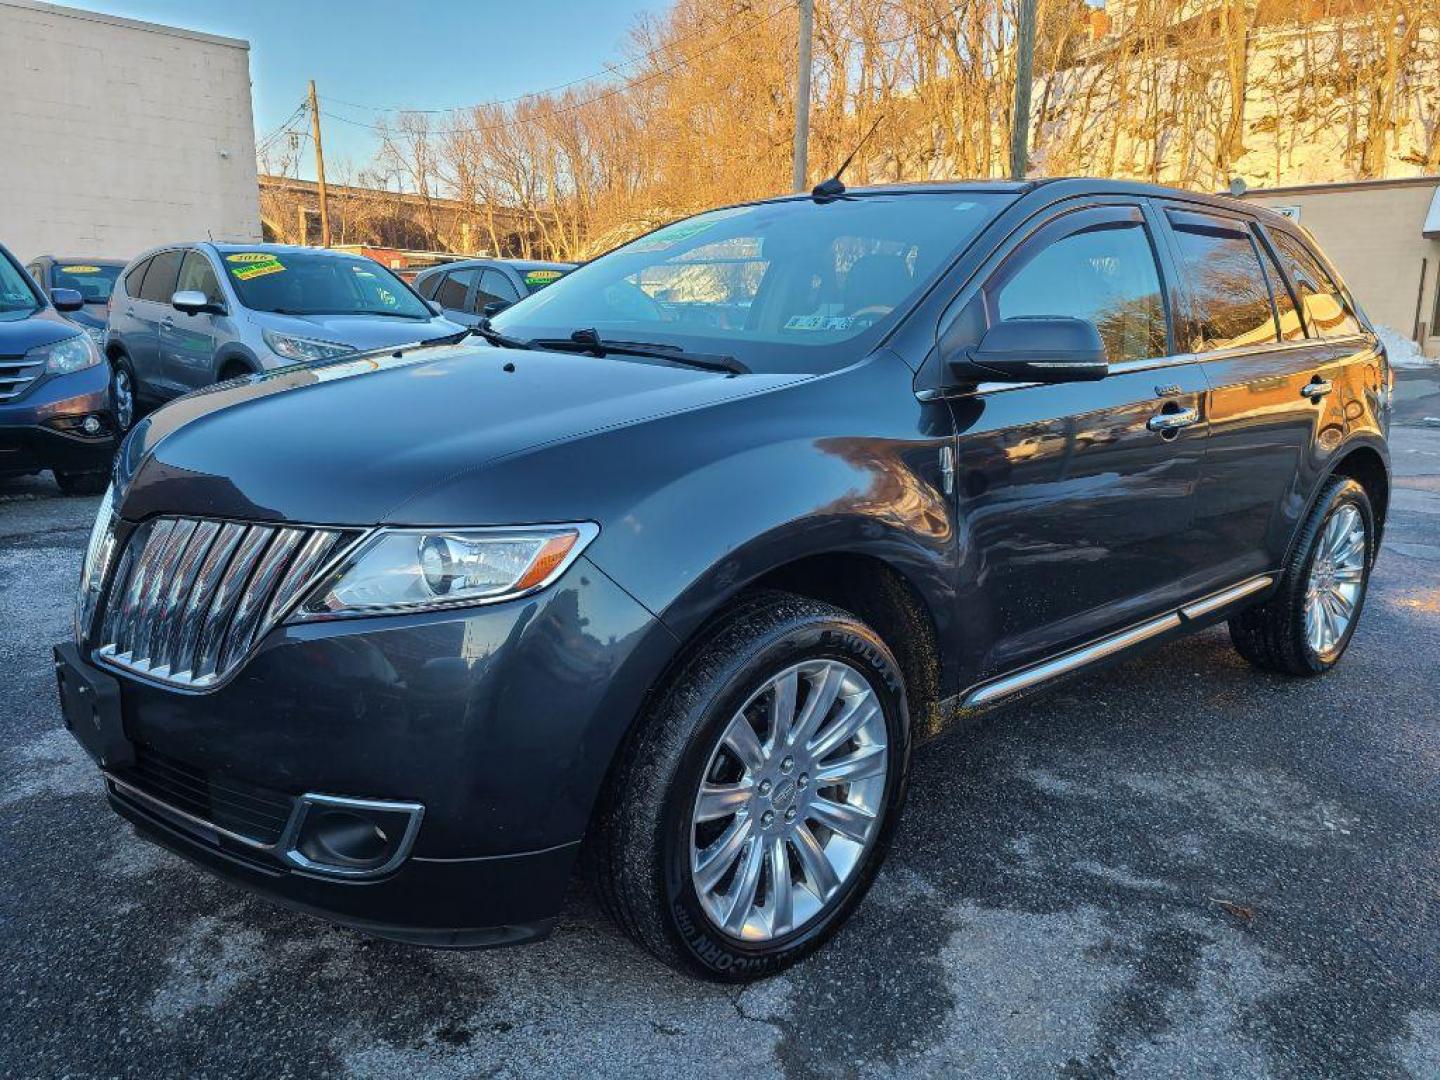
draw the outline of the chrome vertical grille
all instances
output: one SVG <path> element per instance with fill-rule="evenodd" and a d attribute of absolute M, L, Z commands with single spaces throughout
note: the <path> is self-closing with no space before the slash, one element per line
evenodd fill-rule
<path fill-rule="evenodd" d="M 265 634 L 282 620 L 322 570 L 354 540 L 357 534 L 338 530 L 236 523 L 182 518 L 160 518 L 139 526 L 129 539 L 107 591 L 95 655 L 104 663 L 172 685 L 201 690 L 217 683 L 236 669 Z"/>

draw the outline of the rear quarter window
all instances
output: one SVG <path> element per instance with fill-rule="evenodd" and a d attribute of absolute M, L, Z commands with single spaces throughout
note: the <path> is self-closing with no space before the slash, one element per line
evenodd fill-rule
<path fill-rule="evenodd" d="M 1342 290 L 1317 259 L 1298 239 L 1283 231 L 1274 230 L 1271 234 L 1297 292 L 1311 336 L 1324 338 L 1349 336 L 1361 332 L 1361 327 Z"/>

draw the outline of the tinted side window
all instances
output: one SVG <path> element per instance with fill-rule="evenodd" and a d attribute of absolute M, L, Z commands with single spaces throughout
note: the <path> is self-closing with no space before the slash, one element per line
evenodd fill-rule
<path fill-rule="evenodd" d="M 429 300 L 433 299 L 440 284 L 445 277 L 444 273 L 435 273 L 423 278 L 417 282 L 416 289 L 424 299 Z"/>
<path fill-rule="evenodd" d="M 518 293 L 508 278 L 502 272 L 486 268 L 481 275 L 480 291 L 476 298 L 476 309 L 483 309 L 486 303 L 496 302 L 513 303 L 519 299 Z"/>
<path fill-rule="evenodd" d="M 175 291 L 194 290 L 203 293 L 211 303 L 223 303 L 224 299 L 215 273 L 209 261 L 200 253 L 192 250 L 186 253 Z"/>
<path fill-rule="evenodd" d="M 1337 337 L 1359 333 L 1361 329 L 1338 286 L 1310 252 L 1295 238 L 1284 232 L 1272 229 L 1271 234 L 1287 267 L 1300 299 L 1310 333 L 1317 337 Z"/>
<path fill-rule="evenodd" d="M 175 291 L 184 250 L 179 249 L 158 254 L 153 258 L 141 288 L 140 299 L 169 304 Z"/>
<path fill-rule="evenodd" d="M 960 316 L 955 330 L 977 335 L 1001 319 L 1028 316 L 1068 316 L 1089 320 L 1099 328 L 1111 363 L 1152 358 L 1168 353 L 1166 319 L 1159 276 L 1147 231 L 1136 210 L 1119 219 L 1112 211 L 1074 213 L 1046 226 L 1015 251 L 983 288 L 978 308 L 974 300 Z"/>
<path fill-rule="evenodd" d="M 1270 293 L 1253 239 L 1245 227 L 1228 219 L 1187 212 L 1167 211 L 1179 248 L 1181 271 L 1187 281 L 1192 303 L 1189 351 L 1200 352 L 1271 343 L 1279 339 Z"/>
<path fill-rule="evenodd" d="M 434 295 L 434 299 L 445 308 L 464 311 L 467 293 L 476 275 L 475 269 L 460 269 L 444 275 L 444 280 Z"/>
<path fill-rule="evenodd" d="M 150 258 L 142 261 L 128 271 L 124 278 L 126 293 L 133 298 L 140 297 L 144 278 L 147 270 L 154 259 Z"/>
<path fill-rule="evenodd" d="M 1265 274 L 1269 282 L 1279 321 L 1280 337 L 1285 341 L 1302 339 L 1306 336 L 1304 325 L 1287 281 L 1267 248 L 1257 237 L 1256 244 L 1261 256 Z"/>

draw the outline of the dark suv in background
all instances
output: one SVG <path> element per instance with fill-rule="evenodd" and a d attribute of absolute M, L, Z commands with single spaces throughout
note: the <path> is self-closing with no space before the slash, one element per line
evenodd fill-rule
<path fill-rule="evenodd" d="M 65 722 L 101 764 L 112 806 L 144 834 L 227 877 L 329 918 L 391 938 L 447 947 L 525 942 L 550 929 L 582 845 L 605 905 L 628 931 L 666 961 L 723 980 L 771 973 L 815 948 L 844 920 L 872 881 L 905 798 L 912 744 L 966 711 L 1012 700 L 1071 672 L 1226 621 L 1238 652 L 1266 671 L 1316 677 L 1338 662 L 1356 629 L 1389 498 L 1390 367 L 1373 331 L 1308 237 L 1280 215 L 1224 199 L 1117 181 L 1062 180 L 835 190 L 720 209 L 660 229 L 586 265 L 475 329 L 476 341 L 371 353 L 215 387 L 155 413 L 129 435 L 85 557 L 73 640 L 56 648 Z M 1157 737 L 1164 737 L 1165 687 L 1156 686 Z"/>
<path fill-rule="evenodd" d="M 46 294 L 7 250 L 0 246 L 0 478 L 51 470 L 61 490 L 68 494 L 97 494 L 104 490 L 117 438 L 109 369 L 91 337 L 69 319 L 84 306 L 82 294 L 68 287 L 56 287 Z"/>
<path fill-rule="evenodd" d="M 125 265 L 125 260 L 84 257 L 67 258 L 44 254 L 33 259 L 27 265 L 27 270 L 47 293 L 57 288 L 74 290 L 82 296 L 83 306 L 65 315 L 68 319 L 85 329 L 97 346 L 103 350 L 111 296 L 114 285 Z"/>
<path fill-rule="evenodd" d="M 414 287 L 422 297 L 439 305 L 446 317 L 465 325 L 472 325 L 481 317 L 491 317 L 520 300 L 550 285 L 575 269 L 574 263 L 490 259 L 461 260 L 425 270 L 415 278 Z"/>

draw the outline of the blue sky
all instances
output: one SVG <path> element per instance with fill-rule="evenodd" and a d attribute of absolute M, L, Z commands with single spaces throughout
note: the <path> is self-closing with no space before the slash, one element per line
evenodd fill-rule
<path fill-rule="evenodd" d="M 255 125 L 260 136 L 281 125 L 305 95 L 308 78 L 316 79 L 323 110 L 371 124 L 378 113 L 346 104 L 439 108 L 513 97 L 587 76 L 623 58 L 623 46 L 638 14 L 667 10 L 669 0 L 423 0 L 201 0 L 68 0 L 72 6 L 250 40 Z M 350 158 L 358 168 L 368 162 L 376 145 L 372 131 L 323 117 L 327 161 Z M 308 153 L 300 175 L 314 176 Z"/>

